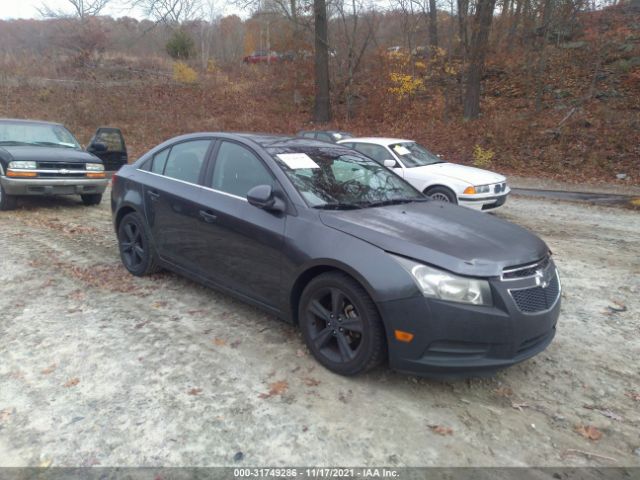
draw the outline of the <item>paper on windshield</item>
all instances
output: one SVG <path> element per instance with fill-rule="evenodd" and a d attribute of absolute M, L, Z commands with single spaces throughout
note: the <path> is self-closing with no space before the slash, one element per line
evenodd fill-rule
<path fill-rule="evenodd" d="M 396 153 L 400 155 L 407 155 L 411 153 L 407 148 L 401 145 L 397 145 L 393 148 Z"/>
<path fill-rule="evenodd" d="M 277 157 L 285 163 L 289 168 L 294 169 L 310 169 L 320 168 L 318 164 L 312 159 L 307 155 L 303 153 L 292 153 L 288 154 L 277 154 Z"/>

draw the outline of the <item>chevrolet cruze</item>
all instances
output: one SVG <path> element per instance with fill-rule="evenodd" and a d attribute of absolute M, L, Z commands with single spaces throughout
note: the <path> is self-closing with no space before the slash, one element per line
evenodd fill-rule
<path fill-rule="evenodd" d="M 432 201 L 392 171 L 352 149 L 313 140 L 252 134 L 199 133 L 176 137 L 156 147 L 113 177 L 112 210 L 123 265 L 134 275 L 145 275 L 164 267 L 241 298 L 299 326 L 309 350 L 322 365 L 339 374 L 355 376 L 385 361 L 395 370 L 433 376 L 468 375 L 491 372 L 527 359 L 545 349 L 554 337 L 560 306 L 560 280 L 548 247 L 539 237 L 514 224 L 451 204 Z"/>

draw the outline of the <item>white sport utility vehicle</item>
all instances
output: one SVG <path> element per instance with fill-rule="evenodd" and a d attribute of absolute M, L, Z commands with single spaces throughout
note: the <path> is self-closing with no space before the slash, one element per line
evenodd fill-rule
<path fill-rule="evenodd" d="M 510 191 L 504 176 L 490 171 L 446 162 L 416 142 L 409 140 L 390 138 L 371 137 L 369 138 L 350 138 L 336 142 L 354 149 L 393 170 L 411 184 L 434 200 L 453 203 L 479 210 L 494 209 L 503 205 Z"/>

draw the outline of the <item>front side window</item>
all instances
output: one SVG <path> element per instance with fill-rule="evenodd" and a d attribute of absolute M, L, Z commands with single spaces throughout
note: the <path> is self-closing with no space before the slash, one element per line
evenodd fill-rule
<path fill-rule="evenodd" d="M 123 138 L 120 132 L 116 130 L 100 129 L 91 143 L 103 143 L 107 147 L 107 151 L 112 152 L 122 152 L 126 151 L 124 143 Z"/>
<path fill-rule="evenodd" d="M 220 146 L 214 167 L 213 176 L 209 186 L 214 189 L 240 197 L 246 198 L 247 192 L 257 185 L 269 185 L 274 186 L 274 180 L 271 174 L 257 156 L 250 150 L 238 144 L 231 142 L 223 141 Z"/>
<path fill-rule="evenodd" d="M 385 160 L 393 159 L 392 155 L 385 147 L 378 145 L 366 143 L 356 143 L 354 148 L 361 153 L 373 159 L 382 165 Z"/>
<path fill-rule="evenodd" d="M 267 149 L 303 197 L 309 206 L 317 208 L 362 208 L 379 204 L 425 200 L 423 195 L 397 175 L 373 160 L 357 153 L 340 148 L 328 147 L 299 147 L 294 150 L 289 147 L 274 147 Z"/>
<path fill-rule="evenodd" d="M 410 168 L 429 165 L 443 162 L 440 158 L 419 144 L 414 142 L 403 142 L 400 143 L 389 145 L 389 147 L 402 161 L 407 168 Z"/>
<path fill-rule="evenodd" d="M 197 183 L 207 152 L 211 143 L 211 140 L 194 140 L 180 143 L 175 145 L 170 149 L 164 170 L 165 176 L 191 183 Z"/>
<path fill-rule="evenodd" d="M 60 125 L 38 124 L 31 124 L 27 122 L 0 122 L 0 146 L 5 145 L 28 145 L 80 149 L 81 147 L 73 135 L 64 127 Z"/>

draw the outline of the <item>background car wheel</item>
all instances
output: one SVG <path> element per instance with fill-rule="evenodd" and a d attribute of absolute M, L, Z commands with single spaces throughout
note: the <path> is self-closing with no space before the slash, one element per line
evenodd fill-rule
<path fill-rule="evenodd" d="M 82 201 L 85 206 L 91 206 L 100 204 L 102 200 L 102 194 L 82 194 L 81 197 Z"/>
<path fill-rule="evenodd" d="M 139 276 L 149 275 L 158 271 L 157 258 L 141 218 L 137 213 L 128 213 L 121 221 L 118 228 L 118 240 L 120 253 L 122 261 L 126 269 L 134 275 Z"/>
<path fill-rule="evenodd" d="M 312 280 L 305 289 L 299 302 L 299 320 L 303 335 L 308 346 L 314 356 L 323 366 L 336 373 L 349 376 L 366 372 L 381 363 L 386 357 L 386 344 L 384 328 L 375 304 L 361 285 L 347 275 L 338 272 L 323 274 Z"/>
<path fill-rule="evenodd" d="M 440 201 L 446 203 L 450 203 L 457 204 L 457 198 L 454 192 L 449 189 L 445 187 L 434 187 L 427 190 L 425 193 L 429 198 L 435 201 Z"/>
<path fill-rule="evenodd" d="M 16 196 L 8 195 L 0 183 L 0 211 L 12 210 L 16 208 L 17 201 Z"/>

